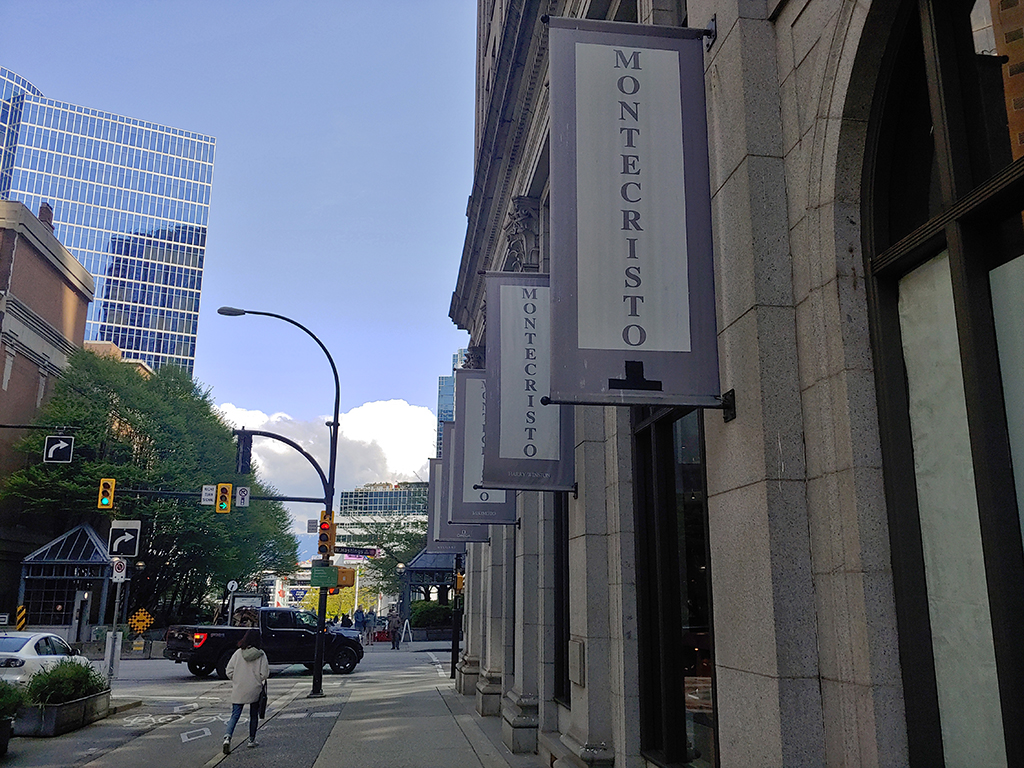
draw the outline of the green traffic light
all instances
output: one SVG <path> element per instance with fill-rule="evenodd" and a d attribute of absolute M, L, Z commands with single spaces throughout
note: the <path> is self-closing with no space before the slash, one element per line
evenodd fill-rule
<path fill-rule="evenodd" d="M 100 502 L 104 505 L 109 505 L 110 501 L 111 500 L 107 497 L 103 497 Z"/>

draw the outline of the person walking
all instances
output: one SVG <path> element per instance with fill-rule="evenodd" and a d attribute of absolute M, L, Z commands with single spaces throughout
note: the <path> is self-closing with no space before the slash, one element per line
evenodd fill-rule
<path fill-rule="evenodd" d="M 359 634 L 361 640 L 365 627 L 365 614 L 362 605 L 358 605 L 353 615 L 354 623 L 354 628 Z"/>
<path fill-rule="evenodd" d="M 397 611 L 391 611 L 388 616 L 388 628 L 392 645 L 392 649 L 399 649 L 400 646 L 402 625 L 400 617 Z"/>
<path fill-rule="evenodd" d="M 366 644 L 372 645 L 374 641 L 374 636 L 377 629 L 376 614 L 374 608 L 372 607 L 365 613 Z"/>
<path fill-rule="evenodd" d="M 245 704 L 249 704 L 249 740 L 247 746 L 251 748 L 259 746 L 256 739 L 261 701 L 265 685 L 269 677 L 269 664 L 268 659 L 262 648 L 261 636 L 258 630 L 250 629 L 244 634 L 226 667 L 227 676 L 233 682 L 231 695 L 232 713 L 228 722 L 223 743 L 223 754 L 230 754 L 233 731 L 241 715 Z"/>

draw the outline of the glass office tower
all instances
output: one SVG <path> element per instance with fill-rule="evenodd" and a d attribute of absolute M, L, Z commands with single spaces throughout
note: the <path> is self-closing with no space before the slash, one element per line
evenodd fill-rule
<path fill-rule="evenodd" d="M 213 137 L 48 99 L 24 78 L 0 67 L 0 199 L 20 200 L 35 214 L 44 201 L 53 208 L 55 235 L 95 277 L 96 293 L 87 318 L 86 340 L 111 341 L 122 350 L 124 359 L 142 361 L 154 368 L 169 364 L 193 370 L 215 145 Z"/>

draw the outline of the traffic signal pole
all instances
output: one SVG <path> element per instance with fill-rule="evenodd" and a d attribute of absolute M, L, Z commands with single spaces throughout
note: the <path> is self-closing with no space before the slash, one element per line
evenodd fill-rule
<path fill-rule="evenodd" d="M 323 351 L 331 367 L 335 385 L 335 396 L 333 421 L 325 423 L 330 432 L 330 443 L 329 464 L 326 479 L 319 465 L 304 451 L 300 450 L 316 467 L 324 486 L 324 510 L 333 522 L 333 501 L 335 493 L 336 470 L 340 408 L 340 380 L 337 368 L 329 351 L 320 339 L 305 326 L 292 319 L 279 314 L 228 307 L 220 307 L 217 313 L 227 316 L 238 316 L 248 314 L 272 317 L 294 325 L 311 337 Z M 319 594 L 312 689 L 309 698 L 323 697 L 324 636 L 326 629 L 327 589 L 320 587 Z M 321 566 L 330 566 L 332 552 L 322 553 Z"/>

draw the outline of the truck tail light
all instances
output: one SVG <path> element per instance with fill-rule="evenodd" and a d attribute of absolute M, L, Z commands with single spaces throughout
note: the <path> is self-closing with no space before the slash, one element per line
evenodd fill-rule
<path fill-rule="evenodd" d="M 195 632 L 193 635 L 193 647 L 197 648 L 201 647 L 208 637 L 207 633 Z"/>

